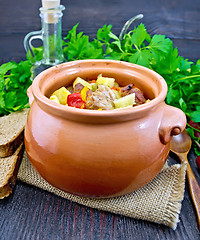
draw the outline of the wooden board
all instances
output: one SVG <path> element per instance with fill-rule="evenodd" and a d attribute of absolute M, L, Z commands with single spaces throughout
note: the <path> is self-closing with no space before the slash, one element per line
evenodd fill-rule
<path fill-rule="evenodd" d="M 18 240 L 45 239 L 96 239 L 101 239 L 105 240 L 114 239 L 134 239 L 138 240 L 149 239 L 166 239 L 195 240 L 200 238 L 200 234 L 198 228 L 194 209 L 189 192 L 187 184 L 180 216 L 180 222 L 175 232 L 167 227 L 144 221 L 134 219 L 92 209 L 76 204 L 34 187 L 18 182 L 14 193 L 8 198 L 0 201 L 0 239 Z M 88 34 L 91 38 L 95 36 L 97 29 L 101 27 L 105 24 L 112 24 L 114 33 L 118 35 L 124 23 L 131 17 L 140 13 L 144 13 L 144 18 L 142 21 L 146 26 L 150 34 L 164 34 L 173 40 L 175 46 L 179 48 L 179 53 L 184 57 L 194 61 L 200 58 L 200 4 L 199 0 L 188 1 L 186 0 L 173 0 L 169 1 L 159 0 L 150 1 L 146 0 L 135 1 L 131 0 L 115 0 L 111 1 L 105 0 L 87 0 L 85 1 L 77 0 L 71 1 L 63 0 L 61 1 L 66 7 L 63 18 L 63 36 L 78 22 L 80 23 L 78 30 Z M 0 64 L 11 60 L 18 61 L 25 58 L 25 53 L 23 45 L 23 38 L 28 32 L 40 29 L 39 7 L 41 6 L 40 0 L 36 0 L 32 1 L 22 0 L 17 3 L 13 0 L 1 1 L 0 8 Z M 200 173 L 195 163 L 195 156 L 193 151 L 189 156 L 192 168 L 200 185 Z M 172 155 L 170 160 L 174 162 L 174 155 Z"/>
<path fill-rule="evenodd" d="M 200 57 L 200 49 L 199 45 L 200 37 L 200 7 L 199 0 L 188 1 L 174 0 L 170 1 L 158 0 L 151 1 L 145 0 L 136 1 L 130 0 L 123 1 L 117 0 L 112 1 L 98 0 L 92 0 L 83 1 L 79 0 L 69 1 L 63 0 L 62 3 L 66 7 L 63 18 L 63 35 L 66 36 L 67 32 L 77 23 L 79 22 L 79 26 L 78 30 L 88 34 L 91 38 L 95 37 L 97 30 L 105 24 L 113 24 L 113 32 L 118 35 L 119 34 L 124 23 L 130 18 L 140 13 L 144 13 L 144 17 L 142 20 L 150 34 L 164 34 L 173 40 L 176 47 L 178 47 L 180 55 L 195 61 Z M 0 14 L 0 63 L 12 60 L 18 61 L 25 58 L 25 53 L 23 45 L 23 39 L 27 33 L 31 31 L 40 30 L 41 26 L 40 27 L 39 7 L 42 5 L 40 0 L 29 1 L 21 0 L 17 6 L 13 6 L 15 0 L 8 0 L 6 1 L 1 1 Z M 136 24 L 140 24 L 139 20 Z"/>

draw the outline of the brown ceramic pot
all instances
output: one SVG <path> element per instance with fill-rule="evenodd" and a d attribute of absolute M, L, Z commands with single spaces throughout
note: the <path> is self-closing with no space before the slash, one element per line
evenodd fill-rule
<path fill-rule="evenodd" d="M 25 129 L 25 145 L 28 156 L 32 164 L 42 177 L 54 186 L 67 192 L 83 196 L 96 197 L 107 197 L 123 195 L 142 187 L 151 181 L 161 170 L 167 158 L 169 151 L 169 143 L 172 135 L 179 134 L 185 128 L 186 118 L 183 112 L 176 108 L 166 105 L 164 102 L 167 92 L 167 87 L 166 83 L 162 77 L 156 73 L 144 67 L 124 62 L 107 60 L 85 60 L 65 63 L 51 68 L 43 72 L 36 77 L 31 87 L 28 91 L 31 106 Z M 92 110 L 78 109 L 58 104 L 48 99 L 51 93 L 60 87 L 70 85 L 77 76 L 87 79 L 96 79 L 101 72 L 105 76 L 110 77 L 114 77 L 118 83 L 122 86 L 132 82 L 142 90 L 147 98 L 151 99 L 151 101 L 142 105 L 131 108 L 115 110 L 100 111 Z"/>

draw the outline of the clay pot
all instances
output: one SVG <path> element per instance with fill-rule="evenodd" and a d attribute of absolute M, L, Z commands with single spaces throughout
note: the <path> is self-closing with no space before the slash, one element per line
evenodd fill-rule
<path fill-rule="evenodd" d="M 144 67 L 124 62 L 107 60 L 84 60 L 65 63 L 48 69 L 37 76 L 28 91 L 31 105 L 25 130 L 25 145 L 28 156 L 33 166 L 39 173 L 42 177 L 52 185 L 67 192 L 83 196 L 94 197 L 106 197 L 117 196 L 129 193 L 144 186 L 152 180 L 161 170 L 168 156 L 169 150 L 169 143 L 172 136 L 178 134 L 184 130 L 186 123 L 186 118 L 183 112 L 176 108 L 166 105 L 164 102 L 167 92 L 167 87 L 166 83 L 162 77 L 156 73 Z M 114 77 L 118 83 L 122 86 L 132 82 L 141 89 L 143 90 L 145 97 L 151 99 L 151 101 L 142 105 L 125 109 L 100 111 L 92 110 L 78 109 L 58 104 L 48 99 L 52 92 L 63 86 L 71 85 L 75 78 L 79 76 L 85 79 L 96 79 L 101 72 L 105 76 L 110 77 Z"/>

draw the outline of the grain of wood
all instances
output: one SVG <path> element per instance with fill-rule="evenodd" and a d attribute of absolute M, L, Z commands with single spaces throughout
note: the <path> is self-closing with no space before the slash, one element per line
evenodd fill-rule
<path fill-rule="evenodd" d="M 0 201 L 0 239 L 18 240 L 45 239 L 51 240 L 60 239 L 78 239 L 88 240 L 93 239 L 97 240 L 101 239 L 106 240 L 114 239 L 137 240 L 143 239 L 174 240 L 195 240 L 200 238 L 200 235 L 196 221 L 195 213 L 189 193 L 187 183 L 179 222 L 176 232 L 164 226 L 153 223 L 137 220 L 92 209 L 73 203 L 49 193 L 23 183 L 17 183 L 14 194 L 7 199 Z M 200 7 L 199 0 L 188 1 L 184 0 L 163 1 L 157 0 L 150 2 L 146 0 L 134 1 L 130 0 L 124 1 L 117 0 L 113 1 L 97 0 L 90 0 L 84 1 L 78 0 L 70 1 L 62 0 L 62 2 L 67 8 L 64 13 L 63 22 L 63 36 L 75 23 L 80 22 L 78 30 L 82 31 L 94 38 L 97 29 L 105 24 L 112 24 L 114 33 L 119 34 L 122 26 L 128 18 L 139 13 L 144 13 L 144 23 L 151 34 L 158 33 L 165 34 L 172 39 L 178 48 L 181 55 L 194 61 L 200 56 L 200 30 L 199 26 L 200 18 Z M 41 5 L 41 0 L 30 1 L 20 0 L 20 7 L 13 7 L 14 0 L 1 1 L 0 16 L 0 63 L 12 60 L 18 61 L 25 58 L 25 52 L 23 46 L 23 39 L 26 34 L 31 31 L 40 29 L 39 8 Z M 195 156 L 193 151 L 189 155 L 190 164 L 199 184 L 200 184 L 200 174 L 195 163 Z M 170 160 L 174 163 L 176 157 L 172 154 Z"/>
<path fill-rule="evenodd" d="M 124 23 L 130 18 L 139 13 L 143 13 L 144 17 L 142 20 L 151 34 L 164 34 L 174 40 L 181 54 L 186 58 L 194 59 L 196 61 L 200 54 L 200 49 L 198 43 L 200 39 L 200 29 L 199 27 L 200 17 L 199 13 L 200 9 L 200 5 L 198 0 L 193 0 L 192 4 L 187 0 L 182 1 L 178 0 L 174 1 L 156 1 L 152 4 L 145 4 L 146 0 L 136 1 L 116 1 L 111 3 L 103 1 L 84 1 L 83 3 L 79 0 L 68 2 L 67 0 L 63 0 L 62 4 L 66 6 L 66 10 L 63 17 L 63 35 L 65 36 L 72 26 L 79 22 L 79 26 L 78 30 L 90 35 L 92 37 L 94 37 L 97 30 L 105 24 L 112 24 L 114 33 L 119 34 Z M 40 29 L 39 7 L 41 6 L 41 1 L 33 1 L 29 2 L 24 0 L 19 5 L 14 8 L 11 8 L 13 0 L 8 0 L 6 3 L 1 5 L 0 14 L 1 18 L 0 25 L 0 63 L 8 61 L 12 59 L 25 59 L 25 53 L 23 45 L 23 39 L 28 32 Z M 185 40 L 189 40 L 193 42 L 188 52 L 187 46 L 184 47 L 183 43 Z M 8 18 L 9 14 L 11 16 L 22 16 L 17 18 L 17 21 L 13 22 L 13 18 Z M 84 2 L 90 2 L 86 7 Z M 4 47 L 9 44 L 9 48 Z"/>

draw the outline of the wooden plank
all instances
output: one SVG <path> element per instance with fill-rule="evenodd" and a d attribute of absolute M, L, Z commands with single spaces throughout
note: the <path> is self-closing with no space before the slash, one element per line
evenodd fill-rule
<path fill-rule="evenodd" d="M 124 23 L 133 16 L 141 12 L 144 13 L 144 17 L 142 21 L 146 26 L 149 33 L 152 34 L 163 34 L 172 39 L 178 48 L 181 55 L 186 58 L 196 61 L 200 55 L 199 40 L 200 42 L 200 13 L 199 15 L 200 7 L 198 0 L 194 0 L 192 5 L 189 1 L 157 1 L 153 4 L 145 4 L 145 0 L 134 2 L 129 0 L 124 2 L 116 1 L 111 3 L 104 1 L 94 1 L 86 6 L 80 1 L 74 1 L 70 3 L 63 1 L 62 2 L 66 7 L 63 18 L 63 34 L 65 37 L 67 33 L 78 21 L 80 24 L 78 30 L 88 34 L 91 38 L 95 37 L 97 30 L 105 24 L 113 24 L 113 32 L 118 35 Z M 17 5 L 16 8 L 11 8 L 12 2 L 14 0 L 9 0 L 1 5 L 0 12 L 0 63 L 6 62 L 12 60 L 18 61 L 25 58 L 25 53 L 23 45 L 23 39 L 28 32 L 40 29 L 40 17 L 38 16 L 39 12 L 40 1 L 33 1 L 29 2 L 24 0 L 22 4 Z M 15 17 L 15 21 L 13 21 L 13 17 Z M 139 20 L 136 24 L 140 24 Z M 8 16 L 14 16 L 9 18 Z"/>
<path fill-rule="evenodd" d="M 0 201 L 0 239 L 18 240 L 31 239 L 96 239 L 162 239 L 195 240 L 199 238 L 199 232 L 194 209 L 187 184 L 180 216 L 180 222 L 177 227 L 176 231 L 164 226 L 158 224 L 117 215 L 92 209 L 76 204 L 34 187 L 18 182 L 13 195 L 6 199 Z M 136 1 L 128 0 L 124 1 L 118 0 L 109 1 L 103 0 L 89 0 L 85 1 L 77 0 L 72 1 L 62 0 L 62 2 L 66 7 L 63 18 L 63 35 L 66 35 L 68 31 L 78 22 L 80 22 L 78 30 L 88 34 L 91 38 L 95 37 L 97 30 L 105 24 L 112 24 L 114 33 L 118 35 L 124 23 L 133 16 L 139 13 L 143 13 L 145 17 L 142 21 L 145 25 L 150 34 L 164 34 L 172 39 L 175 45 L 179 50 L 179 54 L 196 62 L 200 55 L 200 7 L 199 0 L 188 1 L 184 0 L 180 0 L 162 1 L 158 0 L 151 1 L 144 0 Z M 19 62 L 21 59 L 25 59 L 25 53 L 23 45 L 23 38 L 28 32 L 40 29 L 39 8 L 41 4 L 41 0 L 28 1 L 22 0 L 17 5 L 14 0 L 1 1 L 0 14 L 0 64 L 12 60 Z M 200 173 L 196 166 L 194 153 L 192 151 L 189 155 L 191 166 L 200 185 Z M 175 163 L 175 156 L 171 155 L 171 161 Z M 136 24 L 140 24 L 139 20 Z"/>

